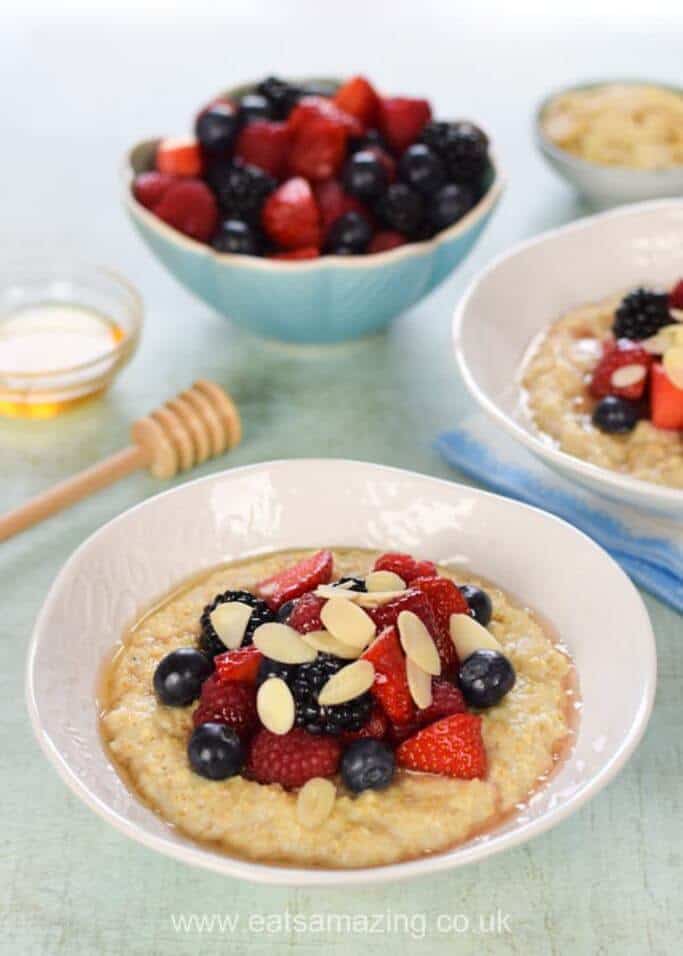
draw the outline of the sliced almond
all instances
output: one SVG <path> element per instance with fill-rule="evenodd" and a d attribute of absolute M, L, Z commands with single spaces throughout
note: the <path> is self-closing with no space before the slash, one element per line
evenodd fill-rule
<path fill-rule="evenodd" d="M 673 308 L 669 310 L 670 315 L 674 318 L 675 321 L 679 323 L 683 323 L 683 309 L 673 309 Z"/>
<path fill-rule="evenodd" d="M 265 680 L 258 690 L 256 700 L 257 713 L 264 727 L 275 734 L 283 735 L 289 732 L 294 725 L 295 717 L 295 702 L 289 686 L 280 678 L 272 677 Z"/>
<path fill-rule="evenodd" d="M 229 650 L 239 647 L 242 643 L 249 620 L 254 608 L 240 601 L 221 603 L 209 614 L 209 620 L 217 635 Z"/>
<path fill-rule="evenodd" d="M 476 650 L 485 649 L 495 650 L 502 653 L 502 647 L 491 633 L 466 613 L 452 614 L 449 623 L 450 635 L 461 663 Z"/>
<path fill-rule="evenodd" d="M 412 698 L 416 705 L 420 709 L 425 709 L 431 705 L 432 701 L 432 676 L 420 668 L 411 658 L 406 657 L 406 673 L 409 690 Z"/>
<path fill-rule="evenodd" d="M 653 336 L 644 340 L 640 343 L 647 351 L 653 354 L 663 355 L 669 348 L 678 345 L 683 345 L 683 327 L 679 324 L 674 323 L 663 327 Z"/>
<path fill-rule="evenodd" d="M 647 370 L 644 365 L 637 363 L 622 366 L 614 371 L 611 376 L 611 385 L 618 388 L 622 388 L 630 386 L 643 380 L 647 374 Z"/>
<path fill-rule="evenodd" d="M 299 664 L 313 661 L 317 655 L 316 650 L 302 640 L 301 635 L 295 630 L 279 622 L 270 622 L 257 627 L 253 636 L 253 644 L 267 657 L 278 662 L 288 664 Z"/>
<path fill-rule="evenodd" d="M 398 616 L 397 623 L 401 645 L 407 656 L 426 673 L 437 676 L 441 673 L 441 665 L 438 651 L 432 638 L 421 619 L 414 613 L 410 611 L 402 611 Z"/>
<path fill-rule="evenodd" d="M 365 579 L 365 584 L 368 592 L 399 592 L 405 590 L 406 584 L 404 580 L 398 575 L 393 572 L 384 570 L 370 572 Z"/>
<path fill-rule="evenodd" d="M 330 632 L 336 639 L 347 645 L 362 648 L 367 646 L 375 635 L 376 627 L 373 621 L 362 609 L 352 602 L 342 598 L 334 597 L 323 606 L 320 616 L 326 630 Z"/>
<path fill-rule="evenodd" d="M 359 647 L 354 647 L 344 644 L 339 641 L 326 631 L 322 630 L 316 630 L 300 635 L 301 639 L 319 652 L 330 654 L 343 659 L 355 659 L 359 657 L 363 649 Z"/>
<path fill-rule="evenodd" d="M 301 825 L 308 828 L 316 828 L 328 818 L 332 811 L 336 798 L 336 789 L 334 785 L 329 779 L 318 777 L 308 780 L 300 790 L 298 795 L 296 808 L 297 818 Z"/>
<path fill-rule="evenodd" d="M 339 598 L 354 601 L 358 598 L 358 592 L 352 591 L 348 587 L 340 585 L 339 586 L 329 585 L 320 585 L 314 592 L 315 596 L 326 600 L 330 600 L 334 598 Z"/>
<path fill-rule="evenodd" d="M 678 389 L 683 389 L 683 346 L 674 346 L 666 351 L 663 358 L 663 365 L 668 377 Z"/>
<path fill-rule="evenodd" d="M 334 706 L 354 699 L 367 691 L 374 682 L 375 673 L 373 664 L 366 660 L 359 660 L 345 666 L 329 678 L 322 688 L 318 696 L 318 703 L 322 706 Z"/>
<path fill-rule="evenodd" d="M 366 592 L 357 593 L 355 600 L 358 605 L 362 607 L 377 607 L 395 600 L 403 595 L 404 591 L 400 590 L 396 591 Z"/>

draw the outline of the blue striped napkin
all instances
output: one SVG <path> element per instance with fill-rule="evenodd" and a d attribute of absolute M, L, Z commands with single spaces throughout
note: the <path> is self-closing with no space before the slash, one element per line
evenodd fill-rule
<path fill-rule="evenodd" d="M 437 449 L 448 463 L 494 491 L 554 513 L 587 534 L 608 551 L 637 584 L 683 614 L 683 524 L 675 524 L 665 517 L 646 515 L 627 506 L 604 499 L 555 473 L 518 443 L 510 438 L 481 413 L 476 413 L 459 427 L 440 436 L 437 441 Z"/>

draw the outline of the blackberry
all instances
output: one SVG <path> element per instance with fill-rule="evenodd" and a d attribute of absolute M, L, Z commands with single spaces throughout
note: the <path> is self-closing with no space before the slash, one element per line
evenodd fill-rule
<path fill-rule="evenodd" d="M 246 646 L 252 643 L 253 633 L 258 626 L 276 620 L 274 613 L 270 610 L 265 602 L 246 591 L 227 591 L 216 596 L 212 602 L 205 607 L 200 618 L 201 631 L 199 641 L 199 645 L 206 654 L 212 658 L 218 654 L 225 652 L 227 649 L 211 624 L 210 615 L 221 603 L 238 602 L 251 606 L 253 610 L 248 622 L 244 637 L 241 646 Z"/>
<path fill-rule="evenodd" d="M 278 677 L 290 685 L 296 674 L 297 665 L 284 664 L 273 660 L 269 658 L 265 658 L 260 662 L 257 678 L 257 686 L 259 686 L 271 677 Z"/>
<path fill-rule="evenodd" d="M 481 179 L 488 167 L 488 138 L 476 125 L 465 121 L 457 122 L 430 122 L 426 124 L 420 137 L 421 141 L 433 149 L 444 161 L 449 178 L 457 182 L 469 182 Z"/>
<path fill-rule="evenodd" d="M 253 121 L 270 120 L 274 119 L 273 109 L 269 100 L 258 93 L 247 93 L 241 99 L 239 103 L 239 119 L 243 124 L 247 124 Z"/>
<path fill-rule="evenodd" d="M 474 206 L 474 197 L 471 190 L 465 185 L 453 183 L 449 183 L 444 186 L 430 199 L 428 207 L 428 218 L 433 227 L 438 231 L 446 228 L 458 221 Z"/>
<path fill-rule="evenodd" d="M 209 168 L 206 177 L 207 182 L 215 194 L 219 204 L 229 218 L 239 219 L 252 224 L 258 224 L 262 206 L 266 198 L 276 187 L 276 181 L 258 167 L 237 162 L 230 164 L 217 165 Z"/>
<path fill-rule="evenodd" d="M 351 582 L 353 583 L 349 590 L 357 592 L 366 592 L 367 588 L 364 579 L 350 576 L 346 576 L 333 583 L 337 586 Z"/>
<path fill-rule="evenodd" d="M 343 704 L 332 706 L 320 706 L 317 700 L 318 694 L 328 679 L 349 662 L 326 654 L 319 654 L 315 661 L 299 666 L 290 686 L 296 703 L 296 725 L 304 728 L 312 734 L 321 734 L 338 735 L 345 731 L 357 731 L 368 721 L 373 705 L 373 699 L 369 691 Z"/>
<path fill-rule="evenodd" d="M 275 76 L 270 76 L 256 86 L 256 91 L 267 99 L 270 103 L 275 117 L 280 120 L 285 119 L 301 95 L 300 89 L 296 86 Z"/>
<path fill-rule="evenodd" d="M 422 224 L 424 212 L 423 202 L 419 194 L 410 187 L 402 183 L 394 183 L 388 187 L 387 191 L 377 204 L 377 212 L 381 219 L 390 227 L 409 236 L 413 236 Z"/>
<path fill-rule="evenodd" d="M 669 298 L 667 292 L 658 292 L 639 287 L 625 296 L 616 310 L 612 330 L 616 338 L 625 338 L 633 340 L 641 340 L 654 335 L 664 326 L 673 321 L 669 311 Z"/>

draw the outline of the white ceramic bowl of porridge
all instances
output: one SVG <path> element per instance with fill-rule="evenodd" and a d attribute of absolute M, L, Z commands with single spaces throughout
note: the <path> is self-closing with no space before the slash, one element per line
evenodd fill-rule
<path fill-rule="evenodd" d="M 516 246 L 493 261 L 474 279 L 456 308 L 453 323 L 453 336 L 456 358 L 467 388 L 483 409 L 510 434 L 557 471 L 607 497 L 647 510 L 683 519 L 683 491 L 602 467 L 565 453 L 539 432 L 523 407 L 519 369 L 534 340 L 555 321 L 568 312 L 640 286 L 662 286 L 668 288 L 683 275 L 683 200 L 660 200 L 599 214 L 548 232 Z"/>
<path fill-rule="evenodd" d="M 174 858 L 230 876 L 266 883 L 316 886 L 390 880 L 426 874 L 473 862 L 521 843 L 562 821 L 598 792 L 618 773 L 635 749 L 647 724 L 655 690 L 656 668 L 653 634 L 643 602 L 627 577 L 604 551 L 569 525 L 538 510 L 474 489 L 428 477 L 367 463 L 327 460 L 302 460 L 260 464 L 216 474 L 154 497 L 113 520 L 81 545 L 60 572 L 38 617 L 28 657 L 27 700 L 32 724 L 44 752 L 74 793 L 111 825 L 138 842 Z M 275 866 L 236 858 L 186 838 L 136 798 L 113 768 L 98 733 L 98 674 L 126 628 L 145 609 L 187 577 L 239 558 L 301 546 L 406 550 L 458 569 L 463 576 L 477 571 L 544 616 L 575 662 L 582 701 L 574 745 L 542 789 L 498 828 L 449 850 L 390 865 L 352 869 Z M 607 672 L 612 692 L 604 694 Z"/>

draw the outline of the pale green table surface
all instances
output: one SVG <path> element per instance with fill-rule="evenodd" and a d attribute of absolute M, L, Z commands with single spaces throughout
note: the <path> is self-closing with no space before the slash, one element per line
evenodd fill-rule
<path fill-rule="evenodd" d="M 470 408 L 454 368 L 449 345 L 450 312 L 467 278 L 509 243 L 586 212 L 535 155 L 528 131 L 531 107 L 547 88 L 592 75 L 649 74 L 674 82 L 681 79 L 681 22 L 611 23 L 594 18 L 560 25 L 519 15 L 515 21 L 487 17 L 465 24 L 449 3 L 391 4 L 391 18 L 369 4 L 346 2 L 340 19 L 310 3 L 233 3 L 232 20 L 156 20 L 1 24 L 0 55 L 4 96 L 2 235 L 3 255 L 33 250 L 68 251 L 118 267 L 138 285 L 147 303 L 145 336 L 137 357 L 107 398 L 51 423 L 0 422 L 0 508 L 8 507 L 126 443 L 129 422 L 202 374 L 230 387 L 245 418 L 243 447 L 194 473 L 285 456 L 340 456 L 372 460 L 456 479 L 432 450 L 433 438 Z M 681 618 L 647 597 L 656 632 L 660 675 L 655 712 L 643 743 L 621 776 L 583 810 L 545 836 L 478 866 L 406 884 L 323 892 L 254 887 L 183 866 L 124 839 L 74 799 L 42 756 L 30 732 L 23 699 L 24 658 L 34 617 L 54 575 L 75 547 L 104 522 L 163 487 L 143 473 L 0 547 L 0 665 L 2 837 L 0 954 L 89 954 L 320 953 L 446 953 L 669 954 L 681 950 Z M 215 89 L 268 70 L 341 74 L 350 67 L 367 69 L 384 88 L 431 94 L 440 114 L 472 114 L 493 130 L 511 188 L 487 236 L 457 275 L 380 339 L 326 351 L 286 349 L 246 338 L 178 288 L 136 240 L 117 203 L 117 161 L 126 143 L 147 134 L 184 129 L 184 118 Z M 284 920 L 333 913 L 355 918 L 384 913 L 382 921 L 355 924 L 353 932 L 287 926 Z M 171 916 L 194 913 L 238 918 L 235 931 L 177 931 Z M 249 914 L 273 915 L 270 931 L 249 931 Z M 506 916 L 497 934 L 480 932 L 479 918 Z"/>

